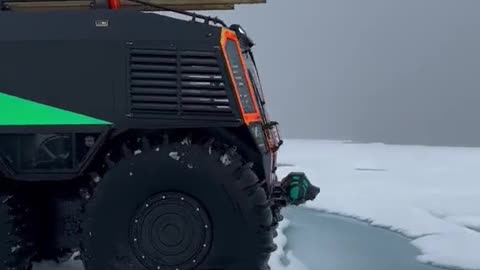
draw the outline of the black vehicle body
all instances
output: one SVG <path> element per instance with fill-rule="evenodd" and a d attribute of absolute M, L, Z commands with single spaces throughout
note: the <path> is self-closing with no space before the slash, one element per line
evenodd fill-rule
<path fill-rule="evenodd" d="M 105 142 L 112 141 L 116 137 L 135 132 L 156 133 L 168 130 L 207 130 L 238 146 L 239 150 L 256 164 L 256 169 L 261 177 L 270 181 L 273 177 L 275 149 L 281 141 L 268 139 L 270 132 L 275 129 L 264 112 L 264 103 L 260 85 L 254 85 L 252 98 L 262 119 L 257 124 L 263 133 L 254 137 L 246 121 L 221 43 L 224 31 L 235 32 L 242 52 L 250 54 L 252 43 L 237 25 L 230 30 L 220 26 L 136 11 L 93 10 L 88 12 L 80 11 L 30 12 L 0 12 L 0 92 L 27 100 L 95 118 L 110 123 L 103 125 L 78 125 L 34 124 L 0 125 L 0 172 L 8 179 L 27 181 L 45 181 L 74 179 L 83 173 L 99 151 L 103 151 L 109 146 Z M 26 153 L 24 148 L 39 139 L 39 135 L 65 136 L 62 142 L 63 152 L 70 153 L 71 159 L 66 166 L 53 168 L 24 165 L 34 153 Z M 94 136 L 94 146 L 85 147 L 85 138 Z M 15 113 L 4 111 L 0 108 L 0 114 Z M 256 83 L 251 77 L 252 85 Z"/>
<path fill-rule="evenodd" d="M 94 8 L 87 10 L 63 10 L 31 12 L 0 11 L 0 236 L 0 268 L 30 270 L 32 261 L 68 259 L 77 250 L 87 270 L 154 269 L 268 269 L 268 258 L 276 247 L 273 241 L 281 217 L 280 210 L 289 205 L 299 205 L 315 198 L 320 191 L 301 173 L 292 173 L 279 181 L 275 173 L 277 152 L 282 143 L 275 122 L 270 120 L 252 49 L 254 43 L 239 25 L 227 26 L 218 20 L 189 13 L 186 20 L 171 15 L 131 10 Z M 111 6 L 120 0 L 106 0 Z"/>

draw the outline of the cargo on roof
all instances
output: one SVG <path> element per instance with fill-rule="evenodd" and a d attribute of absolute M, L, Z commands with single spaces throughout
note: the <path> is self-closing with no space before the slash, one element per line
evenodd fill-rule
<path fill-rule="evenodd" d="M 4 9 L 13 10 L 45 10 L 68 9 L 89 9 L 96 6 L 97 2 L 103 0 L 4 0 L 0 2 L 2 4 Z M 151 0 L 147 2 L 170 9 L 181 10 L 225 10 L 234 9 L 236 5 L 251 4 L 257 4 L 266 3 L 266 0 Z M 122 8 L 127 9 L 133 9 L 153 11 L 160 9 L 135 3 L 127 0 L 119 0 Z"/>

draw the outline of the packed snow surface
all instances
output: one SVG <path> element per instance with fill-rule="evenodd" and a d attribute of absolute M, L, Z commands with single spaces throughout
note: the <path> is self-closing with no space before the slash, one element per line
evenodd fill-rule
<path fill-rule="evenodd" d="M 422 262 L 443 266 L 462 269 L 480 269 L 480 148 L 463 148 L 408 146 L 397 146 L 378 144 L 358 144 L 330 141 L 308 140 L 287 140 L 279 154 L 279 177 L 282 178 L 292 171 L 305 171 L 312 182 L 321 187 L 321 192 L 315 201 L 307 203 L 307 207 L 323 211 L 352 217 L 366 221 L 373 225 L 387 228 L 401 233 L 410 238 L 413 245 L 419 248 L 422 254 L 416 259 Z M 273 270 L 308 270 L 286 247 L 288 241 L 283 232 L 294 220 L 283 220 L 278 230 L 280 235 L 274 240 L 279 248 L 271 255 L 270 264 Z M 82 270 L 81 262 L 76 261 L 60 266 L 47 262 L 37 265 L 34 269 Z"/>
<path fill-rule="evenodd" d="M 287 238 L 284 233 L 284 230 L 290 225 L 290 221 L 285 219 L 279 225 L 278 230 L 278 235 L 274 241 L 277 246 L 277 250 L 271 254 L 271 257 L 269 263 L 270 267 L 274 270 L 310 270 L 294 256 L 291 250 L 289 251 L 286 250 Z"/>
<path fill-rule="evenodd" d="M 278 171 L 280 179 L 292 171 L 305 171 L 312 182 L 321 188 L 321 192 L 315 201 L 307 203 L 307 207 L 352 217 L 399 232 L 410 238 L 413 245 L 419 248 L 422 254 L 416 259 L 422 262 L 448 267 L 464 269 L 480 269 L 480 148 L 429 147 L 425 146 L 398 146 L 379 144 L 359 144 L 330 141 L 308 140 L 287 140 L 279 152 L 279 163 L 284 164 Z"/>

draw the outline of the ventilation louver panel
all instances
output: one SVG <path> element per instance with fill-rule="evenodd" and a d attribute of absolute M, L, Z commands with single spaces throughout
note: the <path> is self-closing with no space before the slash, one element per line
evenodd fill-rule
<path fill-rule="evenodd" d="M 178 110 L 177 83 L 177 60 L 176 51 L 140 49 L 132 49 L 130 56 L 130 83 L 131 105 L 131 112 L 135 114 L 138 113 L 147 113 L 151 112 L 169 114 L 176 114 Z"/>
<path fill-rule="evenodd" d="M 228 95 L 224 77 L 216 51 L 183 51 L 148 49 L 132 49 L 130 56 L 130 78 L 131 112 L 135 115 L 141 114 L 192 116 L 200 117 L 205 116 L 232 117 L 234 116 Z"/>
<path fill-rule="evenodd" d="M 187 51 L 181 53 L 180 59 L 181 65 L 181 96 L 182 112 L 187 115 L 192 114 L 196 114 L 200 115 L 205 114 L 232 114 L 232 109 L 228 98 L 224 79 L 218 61 L 217 56 L 215 52 L 209 52 Z"/>

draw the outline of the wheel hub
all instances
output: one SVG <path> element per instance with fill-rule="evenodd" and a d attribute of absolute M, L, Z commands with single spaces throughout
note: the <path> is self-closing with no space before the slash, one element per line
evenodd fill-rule
<path fill-rule="evenodd" d="M 195 199 L 182 193 L 170 192 L 155 195 L 150 198 L 141 206 L 137 210 L 131 223 L 130 238 L 134 253 L 144 266 L 151 270 L 163 269 L 168 270 L 190 270 L 199 265 L 209 252 L 212 236 L 211 224 L 206 211 L 200 203 Z"/>

